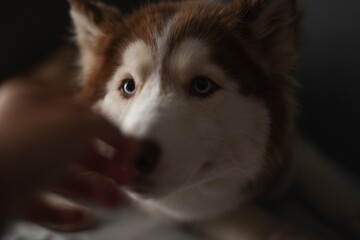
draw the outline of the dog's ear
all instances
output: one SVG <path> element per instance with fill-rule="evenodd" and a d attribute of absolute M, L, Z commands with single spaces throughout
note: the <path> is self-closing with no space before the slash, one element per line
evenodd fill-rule
<path fill-rule="evenodd" d="M 122 20 L 120 11 L 116 8 L 96 0 L 68 0 L 71 6 L 71 16 L 73 21 L 75 38 L 80 53 L 79 57 L 81 70 L 80 85 L 83 85 L 86 77 L 96 64 L 98 56 L 97 52 L 101 47 L 101 40 L 108 36 L 110 31 Z"/>
<path fill-rule="evenodd" d="M 296 66 L 297 58 L 297 50 L 299 39 L 299 24 L 301 17 L 298 10 L 296 0 L 235 0 L 234 5 L 237 10 L 240 14 L 240 23 L 243 34 L 248 36 L 249 41 L 247 42 L 251 45 L 253 43 L 252 47 L 257 49 L 255 54 L 256 61 L 263 60 L 268 72 L 277 74 L 292 73 Z"/>
<path fill-rule="evenodd" d="M 71 15 L 75 29 L 75 34 L 78 45 L 82 48 L 91 48 L 98 38 L 104 33 L 106 26 L 112 23 L 112 22 L 120 20 L 121 15 L 119 10 L 114 7 L 105 4 L 99 1 L 95 0 L 68 0 L 71 6 Z"/>

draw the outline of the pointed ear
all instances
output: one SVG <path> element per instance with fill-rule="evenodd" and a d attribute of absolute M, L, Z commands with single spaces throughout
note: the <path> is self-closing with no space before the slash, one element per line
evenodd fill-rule
<path fill-rule="evenodd" d="M 110 23 L 120 19 L 120 11 L 113 7 L 106 5 L 100 1 L 94 0 L 68 0 L 71 6 L 71 15 L 75 29 L 75 33 L 77 42 L 80 47 L 92 47 L 97 38 L 104 34 L 105 26 Z"/>
<path fill-rule="evenodd" d="M 234 2 L 236 9 L 240 10 L 242 28 L 246 30 L 244 32 L 249 38 L 249 44 L 256 43 L 252 46 L 257 49 L 257 56 L 253 56 L 259 61 L 263 60 L 267 71 L 274 74 L 288 74 L 294 72 L 297 62 L 297 51 L 300 33 L 299 28 L 299 23 L 301 19 L 297 6 L 296 0 L 236 0 Z"/>
<path fill-rule="evenodd" d="M 79 57 L 81 72 L 80 78 L 81 82 L 80 85 L 83 85 L 87 75 L 96 64 L 97 57 L 97 50 L 100 46 L 99 42 L 102 36 L 106 36 L 108 32 L 112 30 L 115 23 L 121 22 L 121 14 L 119 10 L 113 7 L 96 0 L 68 0 L 71 6 L 71 16 L 73 21 L 75 38 L 77 44 L 80 52 Z"/>

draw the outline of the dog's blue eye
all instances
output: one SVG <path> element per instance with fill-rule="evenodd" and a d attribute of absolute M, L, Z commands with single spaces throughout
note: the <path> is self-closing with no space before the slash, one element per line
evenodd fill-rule
<path fill-rule="evenodd" d="M 219 89 L 218 85 L 216 84 L 210 79 L 206 77 L 200 76 L 194 78 L 191 84 L 190 90 L 191 94 L 192 94 L 199 97 L 207 97 L 214 93 L 215 91 Z"/>
<path fill-rule="evenodd" d="M 127 79 L 123 81 L 121 88 L 122 92 L 126 97 L 130 97 L 135 94 L 136 90 L 136 85 L 134 80 L 132 79 Z"/>

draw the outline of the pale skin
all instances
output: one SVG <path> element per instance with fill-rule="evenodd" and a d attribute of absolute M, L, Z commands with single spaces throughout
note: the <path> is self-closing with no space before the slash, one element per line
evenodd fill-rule
<path fill-rule="evenodd" d="M 130 180 L 130 172 L 123 169 L 130 166 L 129 162 L 137 157 L 138 147 L 136 142 L 121 135 L 117 128 L 85 106 L 70 98 L 44 87 L 15 80 L 0 86 L 0 189 L 1 193 L 0 202 L 0 228 L 12 218 L 24 218 L 52 226 L 57 225 L 69 225 L 83 221 L 87 212 L 76 205 L 51 202 L 49 198 L 38 194 L 45 190 L 49 190 L 70 197 L 109 207 L 118 206 L 121 201 L 121 196 L 118 186 L 124 184 Z M 94 141 L 99 139 L 111 146 L 119 152 L 114 159 L 107 159 L 97 154 L 94 147 Z"/>

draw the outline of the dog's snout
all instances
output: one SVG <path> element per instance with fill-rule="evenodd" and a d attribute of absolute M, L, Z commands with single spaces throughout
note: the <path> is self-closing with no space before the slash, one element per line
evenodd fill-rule
<path fill-rule="evenodd" d="M 142 142 L 142 149 L 141 153 L 139 157 L 135 163 L 135 166 L 137 170 L 140 174 L 149 174 L 155 169 L 158 164 L 161 154 L 161 150 L 159 145 L 155 142 L 150 140 L 147 140 Z"/>

